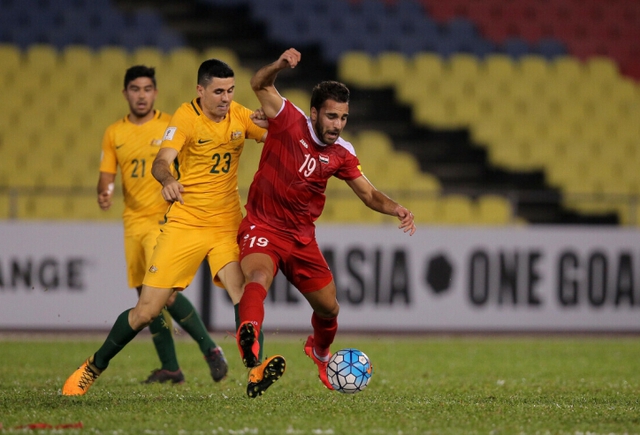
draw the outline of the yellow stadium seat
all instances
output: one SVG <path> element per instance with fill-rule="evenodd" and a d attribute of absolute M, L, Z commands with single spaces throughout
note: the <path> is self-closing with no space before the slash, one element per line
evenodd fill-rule
<path fill-rule="evenodd" d="M 235 70 L 241 66 L 239 58 L 236 52 L 231 49 L 222 47 L 211 47 L 204 50 L 201 55 L 201 62 L 205 60 L 212 59 L 216 59 L 221 60 L 228 64 Z"/>
<path fill-rule="evenodd" d="M 4 193 L 0 195 L 0 220 L 4 220 L 8 219 L 13 218 L 12 214 L 11 203 L 11 195 Z"/>
<path fill-rule="evenodd" d="M 478 219 L 478 223 L 490 225 L 495 225 L 508 224 L 512 219 L 513 213 L 510 201 L 504 197 L 497 195 L 486 194 L 481 196 L 477 199 Z"/>
<path fill-rule="evenodd" d="M 47 44 L 35 44 L 30 46 L 26 49 L 25 56 L 25 66 L 31 69 L 44 70 L 50 71 L 59 66 L 59 54 L 55 47 Z"/>
<path fill-rule="evenodd" d="M 391 139 L 386 133 L 380 131 L 370 130 L 362 130 L 353 140 L 353 144 L 355 148 L 357 155 L 361 162 L 365 161 L 369 163 L 384 161 L 392 154 L 395 152 Z"/>
<path fill-rule="evenodd" d="M 311 96 L 310 93 L 304 90 L 292 88 L 282 90 L 282 95 L 290 101 L 299 108 L 306 112 L 307 114 L 310 109 L 310 100 Z"/>
<path fill-rule="evenodd" d="M 434 176 L 428 173 L 421 172 L 421 173 L 414 175 L 411 179 L 408 187 L 411 192 L 421 194 L 426 192 L 431 194 L 435 193 L 439 193 L 442 189 L 440 181 Z"/>
<path fill-rule="evenodd" d="M 119 75 L 123 79 L 126 69 L 132 66 L 129 55 L 124 48 L 115 46 L 105 46 L 98 50 L 94 55 L 94 72 L 100 72 L 104 73 L 108 71 L 113 71 L 119 74 Z M 118 88 L 122 89 L 122 84 Z M 122 83 L 122 79 L 119 82 Z"/>
<path fill-rule="evenodd" d="M 469 79 L 475 79 L 478 77 L 480 69 L 480 64 L 477 57 L 466 53 L 459 53 L 451 55 L 446 65 L 448 72 L 454 77 L 460 80 Z"/>
<path fill-rule="evenodd" d="M 240 190 L 248 191 L 248 189 L 258 168 L 259 162 L 261 156 L 262 146 L 254 141 L 250 140 L 245 142 L 245 146 L 241 157 L 240 158 L 238 169 L 238 182 Z"/>
<path fill-rule="evenodd" d="M 615 62 L 612 58 L 601 56 L 596 56 L 588 59 L 586 66 L 587 73 L 591 79 L 601 82 L 613 82 L 618 80 L 619 76 L 618 68 Z"/>
<path fill-rule="evenodd" d="M 454 119 L 459 124 L 465 127 L 472 125 L 478 122 L 483 115 L 483 111 L 486 110 L 486 106 L 482 104 L 482 102 L 474 98 L 464 98 L 457 101 L 455 105 L 454 115 Z"/>
<path fill-rule="evenodd" d="M 476 211 L 471 200 L 468 196 L 457 194 L 453 194 L 442 197 L 439 202 L 437 217 L 441 223 L 457 225 L 473 223 L 476 219 Z"/>
<path fill-rule="evenodd" d="M 409 69 L 408 74 L 424 79 L 432 79 L 436 78 L 439 79 L 444 73 L 445 68 L 443 58 L 434 53 L 420 52 L 415 54 L 408 64 Z"/>
<path fill-rule="evenodd" d="M 131 65 L 143 65 L 156 68 L 159 71 L 163 70 L 165 66 L 165 55 L 160 48 L 153 47 L 140 47 L 133 51 L 131 55 Z M 122 72 L 123 76 L 124 76 L 124 71 Z"/>
<path fill-rule="evenodd" d="M 475 98 L 479 101 L 485 101 L 489 103 L 493 106 L 500 103 L 505 98 L 509 98 L 511 91 L 513 79 L 511 77 L 507 78 L 496 78 L 483 75 L 479 75 L 475 88 Z"/>
<path fill-rule="evenodd" d="M 62 67 L 68 70 L 92 70 L 94 65 L 94 53 L 88 46 L 78 45 L 69 45 L 62 50 L 61 57 L 61 67 Z"/>
<path fill-rule="evenodd" d="M 424 195 L 422 196 L 412 196 L 402 200 L 399 202 L 413 213 L 415 222 L 418 224 L 430 224 L 439 223 L 439 214 L 440 202 L 437 196 L 433 195 Z"/>
<path fill-rule="evenodd" d="M 486 56 L 479 72 L 488 78 L 496 80 L 509 80 L 514 77 L 516 72 L 515 63 L 511 57 L 503 54 L 490 54 Z"/>
<path fill-rule="evenodd" d="M 327 198 L 323 215 L 326 213 L 322 222 L 343 223 L 381 223 L 385 216 L 370 209 L 353 193 L 348 197 L 335 196 Z"/>
<path fill-rule="evenodd" d="M 18 47 L 14 45 L 0 43 L 0 89 L 3 89 L 3 96 L 9 85 L 14 79 L 15 75 L 20 73 L 22 62 L 22 55 Z"/>
<path fill-rule="evenodd" d="M 371 86 L 376 81 L 375 72 L 374 60 L 367 52 L 355 51 L 351 51 L 343 54 L 338 61 L 337 71 L 339 79 L 349 84 L 354 84 L 362 86 Z"/>
<path fill-rule="evenodd" d="M 518 72 L 521 77 L 527 80 L 532 80 L 545 79 L 549 76 L 550 68 L 549 62 L 544 57 L 540 55 L 529 54 L 529 55 L 522 56 L 518 62 Z"/>
<path fill-rule="evenodd" d="M 96 196 L 94 195 L 79 195 L 70 197 L 70 206 L 71 210 L 69 218 L 75 220 L 120 220 L 124 207 L 122 197 L 119 195 L 114 195 L 112 206 L 109 210 L 104 211 L 98 206 Z"/>
<path fill-rule="evenodd" d="M 375 66 L 376 86 L 393 86 L 403 81 L 409 73 L 408 60 L 402 53 L 396 52 L 383 52 L 377 55 L 377 58 L 374 63 Z"/>
<path fill-rule="evenodd" d="M 581 81 L 585 76 L 586 72 L 582 61 L 575 57 L 571 56 L 559 56 L 552 61 L 551 66 L 551 72 L 555 80 L 560 80 L 563 82 Z"/>
<path fill-rule="evenodd" d="M 200 53 L 192 47 L 181 47 L 174 49 L 165 55 L 166 61 L 164 65 L 164 68 L 173 73 L 179 71 L 188 71 L 193 77 L 192 82 L 196 83 L 197 70 L 202 62 Z"/>

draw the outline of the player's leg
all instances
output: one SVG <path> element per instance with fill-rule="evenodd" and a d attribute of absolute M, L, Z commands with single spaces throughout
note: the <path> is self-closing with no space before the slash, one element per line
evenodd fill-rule
<path fill-rule="evenodd" d="M 305 297 L 313 309 L 311 320 L 313 335 L 309 336 L 304 347 L 304 352 L 311 358 L 318 368 L 320 380 L 328 389 L 333 389 L 328 379 L 326 372 L 327 364 L 330 358 L 330 346 L 333 342 L 337 331 L 337 318 L 339 311 L 339 307 L 336 296 L 336 288 L 333 277 L 316 241 L 303 246 L 297 246 L 288 259 L 283 271 L 291 283 L 296 286 Z"/>
<path fill-rule="evenodd" d="M 171 316 L 192 338 L 198 345 L 210 369 L 211 375 L 215 382 L 219 382 L 225 377 L 228 370 L 227 363 L 221 348 L 215 342 L 209 333 L 200 316 L 191 302 L 185 296 L 178 292 L 172 304 L 166 307 Z"/>
<path fill-rule="evenodd" d="M 156 257 L 170 255 L 173 259 L 172 270 L 164 275 L 175 287 L 180 288 L 187 287 L 195 275 L 203 260 L 218 238 L 217 231 L 209 228 L 167 229 L 166 225 L 158 239 L 163 242 L 168 241 L 165 245 L 174 247 L 170 252 L 154 253 Z M 167 303 L 167 309 L 171 316 L 197 343 L 209 367 L 213 381 L 218 382 L 224 378 L 228 370 L 227 363 L 221 348 L 215 343 L 194 306 L 185 296 L 179 292 Z"/>
<path fill-rule="evenodd" d="M 276 263 L 278 256 L 276 252 L 280 249 L 287 251 L 289 242 L 280 240 L 275 234 L 256 227 L 245 220 L 241 224 L 238 234 L 238 239 L 240 251 L 240 264 L 244 277 L 245 283 L 238 307 L 238 320 L 240 324 L 236 337 L 241 356 L 246 367 L 250 368 L 246 393 L 251 399 L 261 395 L 284 374 L 286 367 L 286 360 L 280 355 L 271 356 L 260 363 L 262 343 L 259 338 L 262 332 L 262 325 L 264 318 L 264 302 L 269 288 L 277 271 Z M 246 242 L 256 239 L 257 243 Z"/>
<path fill-rule="evenodd" d="M 337 331 L 337 317 L 339 310 L 339 306 L 336 297 L 336 288 L 333 279 L 328 285 L 319 290 L 303 294 L 313 309 L 311 321 L 313 329 L 313 335 L 309 336 L 305 344 L 304 351 L 314 362 L 317 366 L 319 371 L 319 377 L 323 384 L 329 389 L 333 390 L 326 373 L 326 368 L 331 356 L 330 350 L 330 346 L 333 342 Z"/>
<path fill-rule="evenodd" d="M 155 246 L 157 237 L 160 232 L 158 219 L 149 218 L 145 221 L 133 220 L 125 220 L 124 227 L 124 246 L 129 286 L 136 289 L 139 297 L 144 277 Z M 170 318 L 163 309 L 163 315 L 157 317 L 149 326 L 155 348 L 161 363 L 160 369 L 153 370 L 150 376 L 146 379 L 145 383 L 170 381 L 176 384 L 185 380 L 179 368 L 172 335 Z"/>
<path fill-rule="evenodd" d="M 155 349 L 161 363 L 161 367 L 152 371 L 143 383 L 159 383 L 170 382 L 174 384 L 184 382 L 184 376 L 179 366 L 173 336 L 171 318 L 167 310 L 163 309 L 160 315 L 149 325 L 149 329 Z M 137 243 L 137 246 L 131 246 L 131 254 L 135 254 L 135 258 L 131 258 L 129 269 L 130 280 L 136 283 L 139 295 L 145 274 L 150 263 L 160 230 L 158 219 L 151 218 L 143 225 L 138 223 L 138 230 L 141 235 L 137 237 L 129 237 L 125 239 L 125 251 L 128 243 Z M 131 256 L 127 255 L 128 261 Z"/>
<path fill-rule="evenodd" d="M 163 226 L 151 259 L 148 272 L 145 276 L 145 285 L 166 286 L 179 290 L 187 287 L 191 282 L 207 253 L 211 248 L 211 240 L 215 238 L 205 228 L 188 228 L 169 222 Z M 167 303 L 167 310 L 173 319 L 195 340 L 209 366 L 212 360 L 217 360 L 222 357 L 220 349 L 212 339 L 200 316 L 193 305 L 185 296 L 178 292 Z M 216 372 L 212 372 L 212 376 L 216 382 L 223 378 Z"/>
<path fill-rule="evenodd" d="M 245 278 L 244 288 L 238 306 L 240 326 L 237 333 L 238 346 L 245 366 L 251 368 L 260 364 L 260 344 L 258 340 L 264 319 L 264 302 L 266 298 L 268 289 L 273 281 L 274 271 L 274 262 L 270 255 L 259 252 L 246 255 L 241 261 L 241 265 Z"/>
<path fill-rule="evenodd" d="M 117 355 L 137 334 L 140 330 L 149 325 L 160 313 L 173 291 L 172 289 L 162 289 L 143 286 L 140 297 L 135 307 L 125 311 L 118 316 L 104 343 L 95 354 L 88 358 L 66 381 L 62 390 L 62 395 L 84 395 L 96 379 L 108 366 L 111 359 Z"/>
<path fill-rule="evenodd" d="M 246 393 L 251 399 L 261 395 L 284 374 L 286 367 L 286 361 L 282 355 L 274 355 L 261 362 L 262 346 L 260 339 L 264 317 L 264 302 L 269 288 L 273 279 L 274 269 L 273 261 L 269 255 L 261 253 L 254 253 L 243 258 L 242 266 L 248 280 L 245 286 L 238 308 L 240 326 L 237 332 L 237 340 L 243 362 L 250 370 Z"/>

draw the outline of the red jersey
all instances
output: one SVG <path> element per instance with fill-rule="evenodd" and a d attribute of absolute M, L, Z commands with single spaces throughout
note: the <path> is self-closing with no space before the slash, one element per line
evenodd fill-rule
<path fill-rule="evenodd" d="M 251 184 L 246 207 L 248 220 L 253 223 L 266 225 L 276 230 L 285 231 L 303 244 L 309 243 L 315 236 L 315 220 L 321 215 L 325 202 L 325 192 L 328 179 L 333 176 L 343 180 L 351 180 L 362 176 L 353 146 L 341 138 L 331 145 L 322 144 L 312 127 L 311 120 L 299 109 L 285 98 L 283 106 L 275 118 L 269 120 L 269 126 L 258 169 Z"/>

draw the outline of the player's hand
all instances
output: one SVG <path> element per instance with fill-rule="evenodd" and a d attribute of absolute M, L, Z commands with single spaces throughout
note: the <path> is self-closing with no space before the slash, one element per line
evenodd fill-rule
<path fill-rule="evenodd" d="M 250 115 L 250 119 L 258 126 L 265 129 L 268 129 L 269 124 L 268 119 L 264 112 L 262 108 L 259 108 Z"/>
<path fill-rule="evenodd" d="M 97 199 L 99 206 L 102 210 L 107 211 L 111 207 L 112 203 L 112 197 L 114 189 L 114 183 L 109 183 L 107 190 L 100 192 Z"/>
<path fill-rule="evenodd" d="M 179 202 L 180 204 L 184 204 L 184 202 L 181 194 L 184 192 L 184 188 L 176 179 L 172 177 L 168 177 L 168 180 L 163 181 L 162 195 L 165 200 L 172 203 L 175 202 Z"/>
<path fill-rule="evenodd" d="M 302 55 L 296 49 L 290 48 L 283 53 L 278 60 L 278 65 L 281 69 L 290 68 L 295 68 L 300 61 Z"/>
<path fill-rule="evenodd" d="M 415 233 L 416 229 L 414 218 L 413 214 L 409 210 L 404 207 L 399 205 L 395 211 L 397 216 L 401 222 L 398 228 L 403 230 L 404 234 L 405 233 L 409 232 L 410 237 Z"/>

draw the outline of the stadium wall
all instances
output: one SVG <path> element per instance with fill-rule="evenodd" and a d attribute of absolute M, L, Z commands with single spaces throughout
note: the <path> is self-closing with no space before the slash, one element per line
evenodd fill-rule
<path fill-rule="evenodd" d="M 628 228 L 536 226 L 493 228 L 469 227 L 421 227 L 412 238 L 392 226 L 322 226 L 318 228 L 318 239 L 335 275 L 341 307 L 340 331 L 403 332 L 437 331 L 524 332 L 640 332 L 640 230 Z M 29 223 L 0 222 L 0 330 L 108 330 L 119 313 L 135 304 L 135 291 L 127 289 L 121 224 L 115 223 Z M 310 309 L 302 296 L 279 275 L 267 299 L 265 329 L 284 331 L 309 329 Z M 185 293 L 198 307 L 212 330 L 234 331 L 233 310 L 224 290 L 211 288 L 207 269 L 202 268 Z"/>

